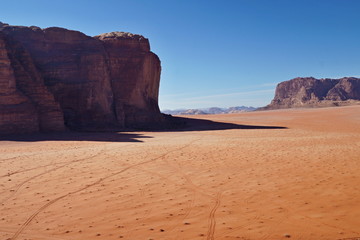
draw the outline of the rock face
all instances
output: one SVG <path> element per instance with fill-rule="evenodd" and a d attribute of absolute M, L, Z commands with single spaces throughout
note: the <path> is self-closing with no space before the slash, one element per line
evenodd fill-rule
<path fill-rule="evenodd" d="M 158 93 L 161 69 L 159 58 L 150 51 L 149 41 L 142 36 L 129 33 L 117 32 L 103 34 L 95 37 L 91 37 L 79 32 L 56 27 L 47 28 L 12 26 L 0 22 L 0 134 L 45 131 L 60 131 L 68 128 L 74 130 L 98 130 L 134 127 L 151 127 L 164 121 L 158 106 Z"/>
<path fill-rule="evenodd" d="M 110 82 L 112 86 L 115 110 L 118 121 L 125 126 L 142 124 L 142 123 L 159 121 L 159 109 L 158 105 L 159 83 L 161 70 L 159 57 L 150 51 L 149 41 L 142 36 L 129 33 L 117 32 L 111 32 L 94 37 L 100 40 L 103 44 L 108 57 Z"/>
<path fill-rule="evenodd" d="M 297 78 L 287 81 L 279 83 L 276 89 L 275 96 L 271 103 L 262 109 L 276 109 L 298 107 L 316 107 L 337 106 L 355 104 L 360 103 L 360 78 L 346 77 L 339 79 L 317 79 L 310 77 L 308 78 Z"/>

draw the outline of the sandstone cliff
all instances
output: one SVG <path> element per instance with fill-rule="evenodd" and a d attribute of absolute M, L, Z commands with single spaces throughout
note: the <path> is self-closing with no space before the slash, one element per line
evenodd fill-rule
<path fill-rule="evenodd" d="M 270 104 L 262 109 L 274 109 L 298 107 L 323 107 L 356 104 L 360 103 L 360 79 L 352 77 L 346 77 L 339 79 L 316 79 L 312 77 L 306 78 L 296 78 L 288 81 L 282 82 L 277 85 L 274 98 Z"/>
<path fill-rule="evenodd" d="M 120 32 L 107 33 L 92 38 L 80 32 L 54 27 L 43 29 L 36 27 L 11 26 L 0 22 L 0 134 L 7 133 L 46 131 L 60 131 L 66 128 L 77 130 L 97 130 L 133 127 L 151 127 L 164 121 L 158 107 L 158 93 L 161 67 L 159 58 L 150 51 L 149 40 L 140 35 Z"/>

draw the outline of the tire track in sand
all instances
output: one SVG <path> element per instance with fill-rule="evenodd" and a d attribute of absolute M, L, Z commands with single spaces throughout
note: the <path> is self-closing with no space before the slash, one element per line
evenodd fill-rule
<path fill-rule="evenodd" d="M 183 149 L 190 145 L 192 143 L 190 143 L 181 147 L 167 152 L 155 158 L 135 164 L 131 165 L 128 166 L 119 171 L 102 178 L 99 179 L 91 184 L 89 184 L 81 188 L 63 195 L 56 198 L 48 202 L 44 205 L 42 206 L 34 212 L 28 218 L 20 227 L 9 240 L 14 240 L 18 238 L 18 237 L 33 220 L 37 215 L 50 206 L 58 201 L 62 199 L 80 192 L 83 191 L 100 183 L 107 179 L 108 179 L 124 172 L 128 170 L 145 164 L 150 163 L 165 157 L 167 155 L 173 152 L 175 152 Z"/>
<path fill-rule="evenodd" d="M 208 219 L 209 225 L 207 235 L 207 240 L 212 240 L 216 239 L 214 238 L 216 223 L 215 215 L 216 211 L 220 205 L 221 193 L 218 193 L 216 197 L 216 201 L 214 206 L 211 211 L 209 215 L 209 221 Z"/>
<path fill-rule="evenodd" d="M 12 192 L 11 195 L 2 200 L 1 200 L 0 204 L 4 203 L 14 196 L 15 196 L 18 191 L 19 191 L 21 187 L 32 180 L 49 173 L 68 166 L 72 164 L 80 162 L 89 160 L 108 153 L 109 151 L 107 148 L 108 146 L 107 144 L 103 144 L 103 149 L 100 150 L 96 153 L 90 156 L 86 157 L 79 158 L 79 159 L 62 162 L 60 162 L 53 164 L 44 165 L 36 167 L 30 170 L 45 168 L 51 165 L 54 165 L 55 167 L 38 174 L 31 177 L 25 180 L 19 184 L 14 187 L 12 187 L 10 191 Z M 112 151 L 118 149 L 118 147 L 114 148 L 115 149 L 109 150 Z M 56 166 L 60 164 L 63 164 L 59 166 Z"/>
<path fill-rule="evenodd" d="M 43 153 L 42 151 L 40 152 L 29 154 L 16 156 L 2 159 L 0 159 L 0 163 L 10 160 L 16 159 L 19 158 L 25 158 L 29 159 L 31 157 L 39 155 L 43 155 Z M 48 150 L 45 152 L 50 153 L 56 153 L 66 151 L 77 150 L 75 151 L 80 150 L 84 148 L 88 148 L 88 146 L 84 146 L 86 147 L 71 147 L 66 149 L 56 150 Z"/>
<path fill-rule="evenodd" d="M 181 169 L 180 165 L 178 164 L 176 160 L 173 161 L 176 162 L 176 168 L 177 168 L 176 172 L 180 174 L 185 180 L 188 184 L 185 187 L 194 192 L 190 203 L 189 203 L 185 213 L 183 217 L 178 217 L 172 221 L 183 222 L 185 218 L 186 219 L 191 212 L 193 208 L 195 202 L 196 192 L 198 187 L 192 183 L 192 182 L 189 178 L 184 176 L 185 175 Z M 162 160 L 166 162 L 169 166 L 172 165 L 169 161 L 165 156 L 169 155 L 174 152 L 180 152 L 184 149 L 190 146 L 194 143 L 201 140 L 203 138 L 199 138 L 191 141 L 179 148 L 171 151 L 168 151 L 165 155 L 161 157 Z M 141 171 L 157 176 L 164 179 L 168 182 L 170 182 L 177 186 L 181 187 L 183 185 L 179 183 L 174 181 L 167 177 L 155 172 L 149 171 L 147 168 L 146 170 L 139 167 L 138 170 Z M 168 223 L 163 227 L 167 229 L 167 232 L 172 232 L 177 226 L 178 225 L 169 226 L 172 224 Z M 131 237 L 133 231 L 130 229 L 126 234 L 130 233 L 129 237 Z M 205 194 L 209 197 L 213 197 L 209 194 Z M 191 184 L 189 184 L 188 180 L 190 180 Z"/>
<path fill-rule="evenodd" d="M 12 189 L 10 196 L 7 197 L 0 202 L 0 204 L 3 204 L 11 198 L 16 195 L 16 194 L 20 189 L 23 186 L 27 183 L 39 177 L 54 171 L 58 170 L 67 166 L 71 164 L 76 163 L 94 158 L 98 156 L 99 156 L 106 151 L 105 147 L 103 150 L 101 150 L 97 153 L 91 156 L 82 158 L 69 162 L 64 163 L 63 165 L 57 166 L 55 167 L 38 174 L 31 177 L 25 180 L 16 186 L 15 189 Z M 56 164 L 53 165 L 55 165 L 62 164 L 60 163 Z M 37 168 L 41 168 L 44 166 L 41 166 Z"/>
<path fill-rule="evenodd" d="M 244 229 L 250 226 L 255 222 L 259 220 L 260 220 L 260 215 L 256 210 L 254 218 L 253 217 L 252 221 L 246 221 L 248 222 L 242 225 L 238 225 L 240 226 L 235 227 L 231 230 L 226 231 L 219 235 L 217 237 L 221 239 L 224 238 L 226 238 L 228 234 L 229 234 L 242 230 L 244 231 Z M 256 193 L 255 193 L 250 196 L 245 198 L 243 201 L 244 203 L 242 208 L 246 208 L 249 204 L 251 200 L 252 199 L 258 194 Z M 242 237 L 244 237 L 243 235 Z"/>

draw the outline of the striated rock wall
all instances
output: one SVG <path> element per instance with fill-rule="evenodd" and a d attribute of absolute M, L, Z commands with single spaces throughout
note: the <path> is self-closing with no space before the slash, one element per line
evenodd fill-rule
<path fill-rule="evenodd" d="M 0 32 L 0 105 L 0 131 L 2 134 L 17 133 L 25 133 L 30 132 L 39 131 L 38 118 L 35 107 L 31 100 L 18 90 L 16 86 L 16 80 L 15 75 L 13 69 L 11 65 L 11 61 L 8 55 L 8 47 L 6 43 L 5 36 Z"/>
<path fill-rule="evenodd" d="M 21 121 L 25 129 L 18 132 L 55 131 L 65 130 L 65 126 L 74 130 L 99 130 L 132 127 L 152 127 L 164 120 L 158 108 L 158 93 L 161 69 L 159 58 L 150 51 L 149 40 L 140 35 L 120 32 L 107 33 L 94 37 L 90 37 L 80 32 L 56 27 L 47 28 L 12 26 L 0 23 L 1 56 L 0 75 L 1 92 L 0 99 L 0 130 Z M 11 109 L 13 116 L 17 121 L 13 122 L 3 119 L 8 119 L 5 109 Z M 21 115 L 26 113 L 34 126 L 30 126 Z M 11 105 L 4 99 L 17 100 L 19 106 Z M 20 108 L 21 104 L 28 104 L 28 111 L 23 112 Z"/>
<path fill-rule="evenodd" d="M 262 109 L 274 109 L 298 107 L 319 107 L 334 106 L 354 104 L 360 103 L 360 83 L 360 79 L 352 77 L 346 77 L 339 79 L 316 79 L 312 77 L 306 78 L 296 78 L 288 81 L 282 82 L 277 85 L 274 98 L 270 104 Z"/>
<path fill-rule="evenodd" d="M 44 84 L 44 80 L 37 70 L 31 57 L 27 51 L 19 44 L 10 37 L 7 37 L 6 41 L 9 48 L 7 53 L 9 57 L 16 81 L 16 88 L 25 95 L 29 99 L 36 109 L 36 113 L 38 120 L 38 126 L 40 131 L 61 131 L 65 129 L 63 121 L 63 115 L 59 105 L 55 100 L 53 96 Z"/>
<path fill-rule="evenodd" d="M 160 113 L 158 105 L 159 83 L 161 69 L 159 57 L 150 51 L 149 41 L 142 36 L 129 33 L 117 32 L 113 32 L 100 35 L 95 37 L 104 43 L 105 49 L 108 55 L 109 63 L 110 81 L 113 89 L 114 95 L 115 111 L 118 121 L 126 126 L 130 125 L 134 125 L 138 127 L 142 127 L 150 122 L 155 123 L 161 121 L 161 115 L 152 113 Z"/>

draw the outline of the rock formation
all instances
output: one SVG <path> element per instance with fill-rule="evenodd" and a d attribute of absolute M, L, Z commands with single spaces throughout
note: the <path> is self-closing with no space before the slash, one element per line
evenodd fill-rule
<path fill-rule="evenodd" d="M 160 124 L 163 119 L 158 106 L 158 93 L 161 67 L 159 58 L 150 51 L 149 40 L 140 35 L 120 32 L 108 33 L 93 37 L 88 36 L 80 32 L 54 27 L 43 29 L 36 27 L 11 26 L 0 22 L 0 134 L 33 132 L 42 131 L 60 131 L 68 128 L 74 130 L 99 130 L 119 128 L 138 127 L 145 128 Z"/>
<path fill-rule="evenodd" d="M 288 81 L 282 82 L 277 85 L 274 98 L 270 104 L 262 109 L 276 109 L 298 107 L 317 107 L 338 106 L 354 104 L 360 104 L 360 78 L 346 77 L 339 79 L 316 79 L 312 77 L 307 78 L 296 78 Z"/>

